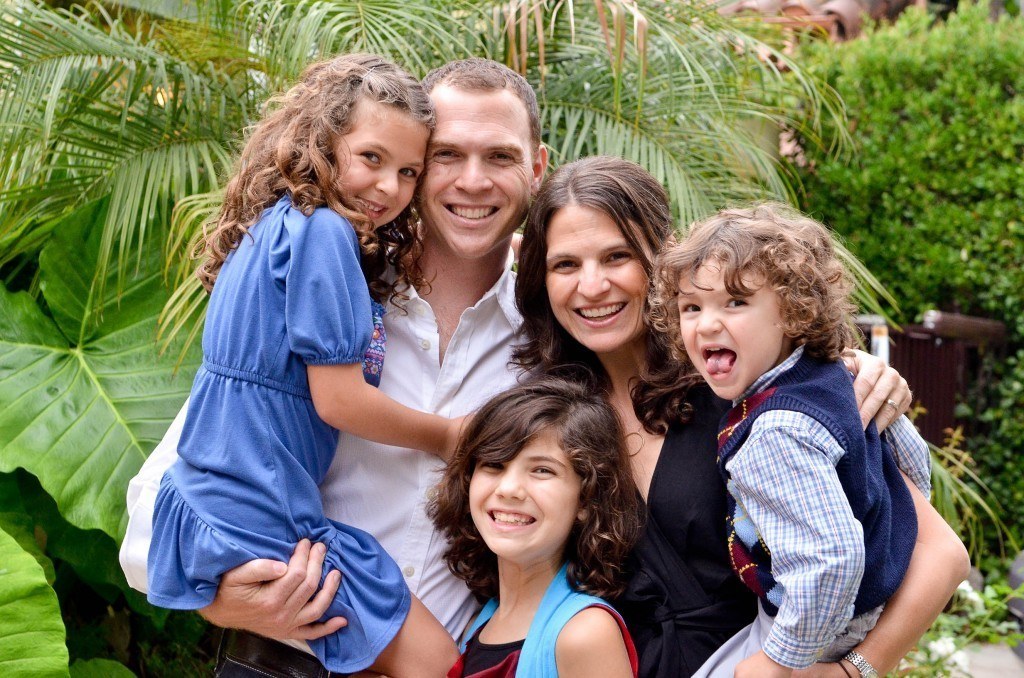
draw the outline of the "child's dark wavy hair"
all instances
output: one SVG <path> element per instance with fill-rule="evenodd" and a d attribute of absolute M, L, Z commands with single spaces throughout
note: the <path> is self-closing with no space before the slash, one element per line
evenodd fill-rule
<path fill-rule="evenodd" d="M 680 333 L 678 298 L 680 279 L 686 275 L 691 279 L 706 262 L 715 262 L 722 267 L 726 290 L 732 295 L 743 297 L 755 293 L 758 288 L 750 285 L 765 285 L 777 295 L 784 334 L 805 347 L 807 355 L 824 360 L 838 360 L 846 346 L 853 345 L 854 338 L 850 320 L 855 308 L 850 300 L 852 282 L 846 269 L 836 255 L 833 237 L 825 226 L 784 204 L 763 203 L 747 208 L 726 209 L 692 225 L 688 236 L 680 243 L 666 246 L 658 258 L 650 306 L 653 326 L 670 337 L 674 355 L 683 363 L 689 363 Z"/>
<path fill-rule="evenodd" d="M 223 262 L 265 210 L 289 191 L 293 206 L 307 216 L 320 206 L 328 206 L 351 222 L 359 239 L 363 272 L 373 297 L 384 303 L 400 288 L 418 283 L 404 262 L 415 261 L 419 247 L 410 206 L 392 222 L 376 229 L 365 215 L 344 202 L 339 179 L 346 159 L 337 157 L 338 139 L 351 130 L 359 102 L 364 100 L 395 108 L 432 131 L 436 123 L 432 103 L 420 83 L 407 72 L 382 57 L 368 54 L 348 54 L 309 65 L 293 88 L 268 100 L 264 117 L 250 131 L 234 177 L 229 181 L 221 210 L 195 251 L 204 258 L 196 273 L 208 292 L 212 290 Z M 396 280 L 384 279 L 389 266 L 397 272 Z"/>
<path fill-rule="evenodd" d="M 577 517 L 565 547 L 569 581 L 580 591 L 610 599 L 623 591 L 622 565 L 641 531 L 640 501 L 631 473 L 618 417 L 602 396 L 584 385 L 548 377 L 526 382 L 492 398 L 471 418 L 439 486 L 439 492 L 429 508 L 431 518 L 450 543 L 444 557 L 451 571 L 466 582 L 475 595 L 484 600 L 498 595 L 498 563 L 470 518 L 469 487 L 476 466 L 482 463 L 505 463 L 515 458 L 528 443 L 542 433 L 552 431 L 581 481 L 579 505 L 583 519 Z"/>

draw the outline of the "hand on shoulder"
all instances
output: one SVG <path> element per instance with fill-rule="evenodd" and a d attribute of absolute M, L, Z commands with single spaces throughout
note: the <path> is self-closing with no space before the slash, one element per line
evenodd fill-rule
<path fill-rule="evenodd" d="M 558 675 L 563 678 L 588 678 L 595 676 L 610 678 L 634 676 L 622 632 L 617 621 L 607 609 L 599 606 L 583 609 L 567 623 L 559 634 L 556 644 L 556 656 Z"/>

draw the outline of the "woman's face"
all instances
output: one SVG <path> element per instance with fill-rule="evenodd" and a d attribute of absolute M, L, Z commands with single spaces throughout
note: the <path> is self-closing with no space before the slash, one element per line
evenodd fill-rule
<path fill-rule="evenodd" d="M 584 206 L 570 204 L 554 213 L 549 222 L 547 235 L 546 284 L 550 304 L 556 320 L 578 342 L 598 355 L 602 362 L 620 356 L 633 360 L 643 355 L 646 330 L 643 321 L 649 278 L 638 255 L 629 244 L 616 222 L 604 212 Z"/>

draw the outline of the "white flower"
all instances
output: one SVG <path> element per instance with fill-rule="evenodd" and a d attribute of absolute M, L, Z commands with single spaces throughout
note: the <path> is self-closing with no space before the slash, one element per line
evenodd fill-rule
<path fill-rule="evenodd" d="M 954 666 L 960 671 L 967 675 L 970 675 L 970 663 L 968 654 L 963 650 L 958 650 L 949 655 L 948 662 Z"/>
<path fill-rule="evenodd" d="M 956 643 L 954 639 L 946 635 L 928 643 L 927 648 L 930 656 L 934 659 L 940 659 L 948 657 L 957 651 Z"/>
<path fill-rule="evenodd" d="M 974 609 L 978 611 L 984 610 L 985 606 L 984 601 L 976 590 L 966 581 L 963 581 L 957 588 L 957 592 L 962 599 L 971 604 Z"/>

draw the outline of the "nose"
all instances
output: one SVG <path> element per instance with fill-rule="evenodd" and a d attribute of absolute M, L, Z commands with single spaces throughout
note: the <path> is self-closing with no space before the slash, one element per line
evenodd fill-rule
<path fill-rule="evenodd" d="M 696 329 L 697 333 L 704 335 L 715 333 L 721 329 L 721 321 L 718 315 L 714 310 L 708 309 L 702 309 L 699 314 L 696 324 Z"/>
<path fill-rule="evenodd" d="M 376 189 L 383 194 L 389 197 L 393 197 L 398 193 L 399 183 L 399 177 L 397 172 L 391 172 L 385 171 L 378 174 L 376 185 Z"/>
<path fill-rule="evenodd" d="M 489 190 L 493 185 L 489 172 L 482 159 L 474 157 L 469 157 L 462 164 L 455 183 L 458 188 L 468 192 L 481 192 Z"/>
<path fill-rule="evenodd" d="M 523 485 L 521 475 L 517 470 L 510 468 L 506 468 L 502 474 L 496 489 L 496 495 L 505 498 L 521 499 L 524 498 Z"/>
<path fill-rule="evenodd" d="M 600 296 L 607 292 L 610 287 L 609 281 L 603 267 L 597 263 L 589 262 L 585 262 L 581 268 L 578 283 L 578 290 L 582 296 L 590 298 L 595 298 Z"/>

